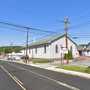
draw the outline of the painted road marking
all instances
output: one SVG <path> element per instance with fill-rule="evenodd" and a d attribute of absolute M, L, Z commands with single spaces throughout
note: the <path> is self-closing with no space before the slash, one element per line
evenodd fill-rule
<path fill-rule="evenodd" d="M 16 81 L 17 81 L 22 85 L 24 84 L 15 76 L 13 76 Z"/>
<path fill-rule="evenodd" d="M 23 85 L 23 84 L 19 79 L 14 76 L 12 76 L 1 64 L 0 66 L 5 73 L 7 73 L 7 75 L 11 77 L 11 79 L 15 81 L 22 89 L 22 90 L 26 90 L 26 89 Z"/>
<path fill-rule="evenodd" d="M 35 72 L 28 70 L 26 70 L 38 76 L 42 77 L 42 80 L 44 78 L 54 82 L 58 84 L 63 86 L 72 90 L 80 90 L 80 89 L 67 84 L 56 80 L 48 77 Z"/>
<path fill-rule="evenodd" d="M 78 88 L 73 86 L 59 81 L 46 76 L 42 75 L 38 73 L 34 72 L 31 70 L 26 69 L 19 66 L 15 66 L 13 63 L 13 65 L 9 63 L 10 65 L 16 68 L 23 70 L 25 70 L 34 74 L 40 77 L 42 77 L 42 79 L 45 78 L 43 79 L 47 79 L 56 83 L 60 85 L 70 89 L 73 90 L 81 90 Z"/>

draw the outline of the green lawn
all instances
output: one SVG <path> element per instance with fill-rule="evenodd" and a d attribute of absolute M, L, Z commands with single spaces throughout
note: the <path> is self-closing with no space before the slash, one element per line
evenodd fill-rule
<path fill-rule="evenodd" d="M 61 68 L 67 70 L 76 71 L 80 72 L 89 73 L 90 75 L 90 67 L 81 66 L 69 65 L 62 65 L 64 66 L 59 66 L 56 68 Z"/>
<path fill-rule="evenodd" d="M 35 63 L 49 63 L 51 61 L 47 59 L 32 59 L 32 62 Z"/>

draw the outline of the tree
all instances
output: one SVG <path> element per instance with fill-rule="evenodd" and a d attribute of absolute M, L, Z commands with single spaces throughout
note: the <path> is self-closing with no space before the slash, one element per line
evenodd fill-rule
<path fill-rule="evenodd" d="M 3 46 L 5 47 L 0 47 L 0 53 L 6 53 L 4 54 L 15 52 L 17 53 L 20 52 L 21 49 L 22 51 L 23 47 L 19 46 Z"/>
<path fill-rule="evenodd" d="M 69 59 L 73 59 L 73 58 L 71 49 L 70 51 L 69 49 L 67 54 L 64 54 L 64 59 L 71 60 Z"/>

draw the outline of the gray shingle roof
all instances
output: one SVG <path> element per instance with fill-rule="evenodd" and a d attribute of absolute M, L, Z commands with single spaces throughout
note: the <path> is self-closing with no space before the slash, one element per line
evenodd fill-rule
<path fill-rule="evenodd" d="M 78 49 L 79 51 L 86 50 L 90 50 L 90 43 L 86 44 L 84 44 L 78 45 Z"/>
<path fill-rule="evenodd" d="M 62 34 L 58 34 L 56 35 L 50 36 L 44 39 L 40 40 L 37 41 L 30 44 L 29 47 L 36 46 L 40 45 L 49 44 L 54 41 L 59 39 L 65 36 L 65 34 L 61 35 Z M 68 37 L 72 42 L 76 44 L 75 42 L 74 42 Z"/>
<path fill-rule="evenodd" d="M 78 47 L 77 47 L 79 51 L 83 50 L 88 46 L 85 44 L 80 44 L 82 45 L 78 45 Z"/>

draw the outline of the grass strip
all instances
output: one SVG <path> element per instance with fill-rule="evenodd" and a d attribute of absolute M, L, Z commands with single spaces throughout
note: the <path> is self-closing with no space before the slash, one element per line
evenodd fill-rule
<path fill-rule="evenodd" d="M 65 65 L 61 66 L 61 65 L 56 68 L 61 68 L 67 70 L 76 71 L 80 72 L 89 73 L 90 75 L 90 66 L 86 67 L 87 66 L 81 66 L 69 65 Z"/>

